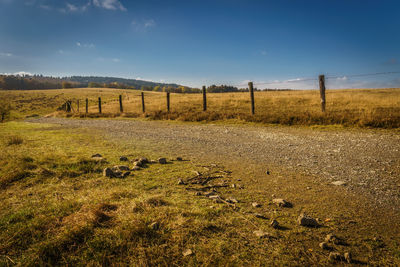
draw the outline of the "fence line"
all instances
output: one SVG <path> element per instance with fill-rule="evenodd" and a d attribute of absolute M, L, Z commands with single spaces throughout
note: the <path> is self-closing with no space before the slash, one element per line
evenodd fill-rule
<path fill-rule="evenodd" d="M 324 112 L 326 111 L 326 98 L 325 91 L 326 93 L 325 80 L 330 79 L 337 78 L 343 76 L 331 76 L 319 75 L 317 79 L 308 78 L 306 79 L 296 79 L 291 82 L 307 81 L 311 81 L 311 80 L 319 82 L 319 87 L 321 103 L 321 111 Z M 250 109 L 251 115 L 255 115 L 255 109 L 254 84 L 270 84 L 268 83 L 258 83 L 248 82 L 248 89 L 250 93 L 250 101 L 251 105 Z M 206 86 L 202 86 L 203 113 L 207 111 L 207 90 Z M 386 72 L 382 73 L 360 74 L 350 76 L 352 77 L 360 77 L 374 75 L 380 75 L 387 74 L 400 73 L 400 72 Z M 67 100 L 65 104 L 65 108 L 66 112 L 74 112 L 71 100 Z M 141 102 L 142 112 L 144 113 L 146 112 L 145 103 L 145 99 L 144 92 L 141 92 Z M 170 92 L 166 92 L 166 98 L 167 112 L 170 112 Z M 120 114 L 124 112 L 122 95 L 119 95 L 119 106 Z M 98 111 L 100 115 L 102 112 L 102 101 L 100 96 L 98 99 Z M 85 104 L 85 109 L 86 113 L 89 113 L 88 106 L 88 98 L 86 98 Z M 77 112 L 80 112 L 79 107 L 79 100 L 77 100 Z M 129 99 L 128 95 L 126 99 Z"/>

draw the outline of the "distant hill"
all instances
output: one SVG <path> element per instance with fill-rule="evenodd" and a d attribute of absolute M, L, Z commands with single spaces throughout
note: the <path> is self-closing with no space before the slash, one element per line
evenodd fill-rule
<path fill-rule="evenodd" d="M 133 79 L 129 79 L 113 77 L 87 76 L 56 77 L 48 77 L 41 75 L 0 75 L 0 90 L 29 90 L 52 89 L 87 87 L 103 87 L 108 88 L 131 89 L 136 89 L 148 91 L 170 92 L 181 93 L 192 93 L 199 92 L 199 90 L 173 83 L 160 83 Z"/>
<path fill-rule="evenodd" d="M 86 87 L 90 84 L 88 83 L 107 84 L 122 84 L 130 87 L 134 87 L 136 89 L 141 89 L 143 85 L 144 86 L 149 86 L 153 88 L 156 86 L 165 87 L 170 87 L 177 88 L 182 86 L 174 83 L 159 83 L 148 81 L 133 79 L 129 79 L 113 77 L 90 76 L 72 76 L 70 77 L 63 77 L 62 79 L 72 82 L 76 82 L 81 84 L 85 86 L 82 87 Z"/>

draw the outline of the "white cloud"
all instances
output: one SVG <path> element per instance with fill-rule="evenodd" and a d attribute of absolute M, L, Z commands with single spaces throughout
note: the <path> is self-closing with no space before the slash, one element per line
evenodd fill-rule
<path fill-rule="evenodd" d="M 123 6 L 119 0 L 93 0 L 93 2 L 94 6 L 110 10 L 117 10 L 126 11 L 127 9 Z"/>
<path fill-rule="evenodd" d="M 266 56 L 267 54 L 268 53 L 264 50 L 263 50 L 259 53 L 263 56 Z"/>
<path fill-rule="evenodd" d="M 112 61 L 112 62 L 119 63 L 121 60 L 117 58 L 113 58 Z"/>
<path fill-rule="evenodd" d="M 86 43 L 76 42 L 76 46 L 84 48 L 95 48 L 95 45 L 92 43 Z"/>
<path fill-rule="evenodd" d="M 60 50 L 62 49 L 58 50 L 59 55 L 60 54 L 64 54 L 64 50 Z"/>
<path fill-rule="evenodd" d="M 141 32 L 145 32 L 152 28 L 156 26 L 156 23 L 154 19 L 146 19 L 148 20 L 143 20 L 139 21 L 133 20 L 131 23 L 131 25 L 135 31 Z"/>
<path fill-rule="evenodd" d="M 144 27 L 147 28 L 154 27 L 156 24 L 154 20 L 152 19 L 148 20 L 144 22 Z"/>
<path fill-rule="evenodd" d="M 0 56 L 3 57 L 10 57 L 14 55 L 11 53 L 6 53 L 0 52 Z"/>
<path fill-rule="evenodd" d="M 21 71 L 19 72 L 13 73 L 13 75 L 25 76 L 26 75 L 32 76 L 33 74 L 29 72 Z"/>
<path fill-rule="evenodd" d="M 78 11 L 78 7 L 72 4 L 68 3 L 66 3 L 67 9 L 72 12 L 74 12 Z"/>

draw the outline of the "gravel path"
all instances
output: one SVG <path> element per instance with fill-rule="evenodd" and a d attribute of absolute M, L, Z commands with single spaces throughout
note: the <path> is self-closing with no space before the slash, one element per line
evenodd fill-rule
<path fill-rule="evenodd" d="M 123 138 L 147 140 L 168 148 L 176 154 L 199 159 L 218 158 L 222 161 L 249 160 L 261 166 L 275 165 L 293 171 L 318 176 L 324 182 L 343 181 L 347 183 L 346 189 L 368 195 L 376 205 L 388 205 L 394 209 L 399 209 L 400 199 L 400 134 L 394 131 L 374 130 L 334 130 L 324 131 L 305 128 L 288 127 L 228 126 L 208 124 L 181 124 L 153 121 L 115 120 L 83 120 L 56 118 L 40 118 L 28 120 L 31 122 L 57 124 L 67 127 L 93 128 L 101 131 L 109 138 Z"/>

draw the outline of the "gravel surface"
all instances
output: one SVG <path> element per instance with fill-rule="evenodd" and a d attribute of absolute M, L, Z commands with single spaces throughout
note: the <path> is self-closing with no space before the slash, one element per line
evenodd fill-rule
<path fill-rule="evenodd" d="M 57 118 L 39 118 L 27 120 L 31 122 L 57 124 L 63 127 L 73 127 L 97 129 L 108 138 L 124 138 L 145 140 L 157 143 L 161 147 L 170 149 L 175 154 L 198 159 L 217 158 L 222 161 L 249 160 L 261 166 L 275 165 L 289 170 L 319 177 L 322 182 L 330 183 L 336 181 L 342 181 L 346 183 L 345 188 L 354 192 L 367 195 L 375 205 L 384 205 L 399 210 L 400 198 L 400 135 L 397 131 L 375 130 L 331 130 L 327 131 L 296 127 L 230 126 L 207 124 L 183 124 L 154 121 L 116 120 L 117 119 L 84 120 Z"/>

